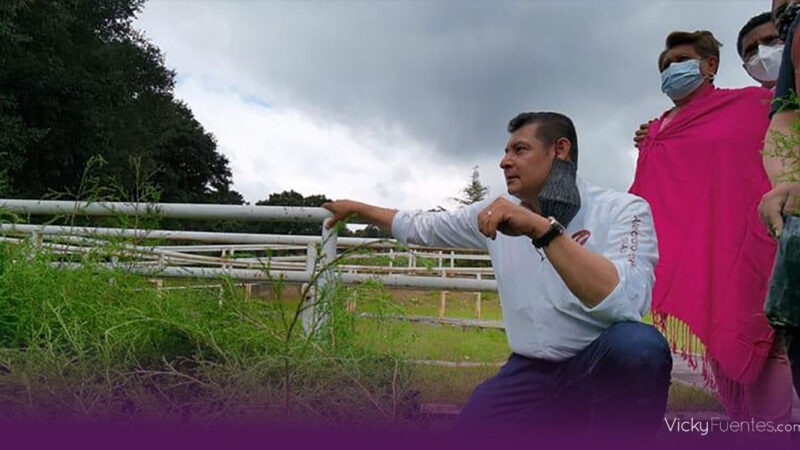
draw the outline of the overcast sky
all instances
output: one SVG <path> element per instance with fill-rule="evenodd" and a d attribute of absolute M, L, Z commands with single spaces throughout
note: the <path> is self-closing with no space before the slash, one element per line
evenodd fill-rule
<path fill-rule="evenodd" d="M 577 126 L 580 154 L 579 173 L 590 182 L 625 191 L 633 178 L 636 154 L 631 137 L 640 123 L 660 114 L 672 104 L 661 92 L 656 60 L 668 31 L 709 29 L 723 44 L 717 87 L 740 87 L 755 84 L 744 71 L 736 51 L 737 32 L 750 17 L 768 9 L 771 0 L 669 1 L 611 1 L 437 2 L 341 1 L 307 2 L 183 1 L 149 0 L 135 25 L 165 53 L 167 66 L 178 71 L 177 96 L 186 101 L 205 128 L 216 136 L 220 150 L 230 159 L 235 187 L 250 203 L 267 197 L 269 193 L 293 189 L 305 195 L 324 194 L 332 198 L 352 198 L 398 208 L 454 207 L 450 200 L 468 182 L 472 166 L 480 166 L 481 178 L 495 196 L 506 190 L 498 164 L 507 138 L 506 124 L 517 112 L 549 110 L 568 114 Z"/>

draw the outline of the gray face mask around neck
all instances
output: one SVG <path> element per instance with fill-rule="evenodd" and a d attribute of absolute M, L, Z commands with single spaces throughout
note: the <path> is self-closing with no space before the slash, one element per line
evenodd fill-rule
<path fill-rule="evenodd" d="M 579 210 L 581 203 L 576 178 L 577 165 L 575 163 L 555 158 L 548 178 L 538 198 L 541 209 L 541 216 L 546 217 L 553 217 L 566 228 Z"/>

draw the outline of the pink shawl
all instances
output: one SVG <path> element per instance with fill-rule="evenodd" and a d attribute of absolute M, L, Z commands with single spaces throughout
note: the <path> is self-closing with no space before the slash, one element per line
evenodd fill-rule
<path fill-rule="evenodd" d="M 703 373 L 708 384 L 713 383 L 706 366 L 709 361 L 715 370 L 715 380 L 723 402 L 728 406 L 738 396 L 741 386 L 755 381 L 770 351 L 774 333 L 767 322 L 763 308 L 776 245 L 759 220 L 757 206 L 762 195 L 769 190 L 770 184 L 764 171 L 760 152 L 769 121 L 768 109 L 773 93 L 761 88 L 723 89 L 707 86 L 660 131 L 665 114 L 652 124 L 640 150 L 635 177 L 630 192 L 646 199 L 651 204 L 658 240 L 660 257 L 656 272 L 652 309 L 655 323 L 693 367 L 697 367 L 696 353 L 702 353 Z"/>

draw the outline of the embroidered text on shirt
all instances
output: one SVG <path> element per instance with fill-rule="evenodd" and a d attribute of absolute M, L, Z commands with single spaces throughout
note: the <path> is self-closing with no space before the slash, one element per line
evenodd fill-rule
<path fill-rule="evenodd" d="M 638 247 L 639 230 L 641 223 L 641 219 L 638 215 L 634 215 L 632 220 L 631 229 L 628 236 L 624 236 L 621 240 L 620 253 L 627 254 L 627 260 L 631 266 L 635 266 Z"/>

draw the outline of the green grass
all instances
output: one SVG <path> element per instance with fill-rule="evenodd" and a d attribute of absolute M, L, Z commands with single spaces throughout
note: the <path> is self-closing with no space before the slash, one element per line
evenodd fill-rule
<path fill-rule="evenodd" d="M 389 291 L 371 282 L 337 294 L 332 312 L 332 327 L 319 339 L 307 341 L 297 327 L 287 339 L 287 326 L 298 303 L 293 289 L 276 289 L 270 300 L 244 299 L 244 290 L 223 279 L 224 288 L 158 291 L 143 277 L 99 269 L 91 264 L 81 270 L 53 270 L 45 256 L 28 259 L 29 250 L 0 245 L 0 416 L 64 415 L 71 417 L 196 421 L 317 422 L 347 427 L 362 422 L 387 424 L 402 420 L 415 390 L 423 403 L 463 404 L 477 384 L 497 372 L 496 366 L 450 368 L 415 364 L 419 360 L 484 363 L 504 362 L 510 352 L 503 331 L 394 321 L 382 317 L 401 314 L 437 316 L 439 292 Z M 675 384 L 670 393 L 670 408 L 684 410 L 719 410 L 719 403 L 704 391 Z M 451 293 L 448 299 L 447 317 L 474 318 L 474 293 Z M 483 293 L 483 319 L 500 320 L 502 316 L 496 294 Z M 372 312 L 378 319 L 357 319 L 343 308 L 347 299 L 357 299 L 359 312 Z"/>
<path fill-rule="evenodd" d="M 288 334 L 297 301 L 245 301 L 243 291 L 222 279 L 225 289 L 156 291 L 145 278 L 102 270 L 90 263 L 80 270 L 53 270 L 45 256 L 28 259 L 29 249 L 0 246 L 0 416 L 63 416 L 93 419 L 101 418 L 171 420 L 288 422 L 300 421 L 330 424 L 353 424 L 362 421 L 391 422 L 407 406 L 404 398 L 413 367 L 405 363 L 401 352 L 385 349 L 377 352 L 359 342 L 386 339 L 401 342 L 400 330 L 384 327 L 382 320 L 356 334 L 354 317 L 344 312 L 341 301 L 333 302 L 331 325 L 318 339 L 307 340 L 298 327 Z"/>
<path fill-rule="evenodd" d="M 391 290 L 391 299 L 401 313 L 408 315 L 414 315 L 438 317 L 440 305 L 440 291 Z M 475 319 L 476 315 L 475 310 L 476 294 L 463 292 L 449 292 L 447 296 L 445 317 L 452 318 Z M 498 294 L 491 292 L 483 292 L 481 302 L 482 320 L 501 321 L 502 315 Z M 359 305 L 359 311 L 372 312 L 370 305 Z"/>
<path fill-rule="evenodd" d="M 412 386 L 421 392 L 421 400 L 426 403 L 438 403 L 462 405 L 466 403 L 475 387 L 498 372 L 499 368 L 491 366 L 483 367 L 449 367 L 421 366 L 415 369 Z"/>
<path fill-rule="evenodd" d="M 393 331 L 395 336 L 404 336 L 404 356 L 412 360 L 432 360 L 458 362 L 497 362 L 506 360 L 510 353 L 504 332 L 500 330 L 453 327 L 448 325 L 436 325 L 416 323 L 393 322 L 384 324 L 383 328 Z M 373 340 L 362 344 L 373 347 L 377 351 L 390 351 L 399 343 L 391 340 Z M 370 328 L 374 326 L 366 319 L 359 323 L 359 330 Z"/>

